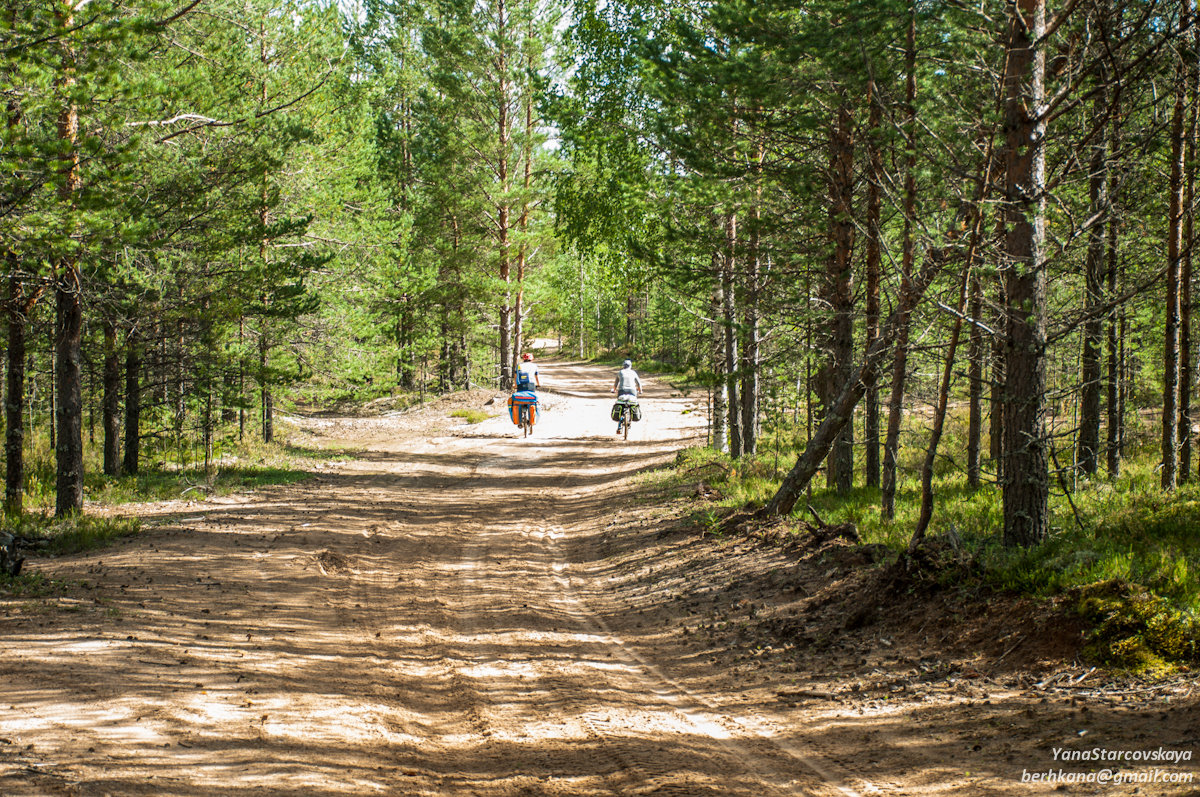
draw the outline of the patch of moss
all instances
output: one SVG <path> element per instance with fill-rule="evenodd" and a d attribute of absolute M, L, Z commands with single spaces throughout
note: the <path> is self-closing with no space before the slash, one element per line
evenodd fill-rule
<path fill-rule="evenodd" d="M 1092 627 L 1085 648 L 1085 654 L 1104 665 L 1139 673 L 1165 672 L 1181 665 L 1200 663 L 1200 622 L 1193 614 L 1175 608 L 1170 602 L 1139 585 L 1113 579 L 1077 589 L 1076 610 Z"/>

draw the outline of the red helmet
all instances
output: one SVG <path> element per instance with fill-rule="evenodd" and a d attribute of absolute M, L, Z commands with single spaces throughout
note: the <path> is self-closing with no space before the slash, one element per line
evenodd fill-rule
<path fill-rule="evenodd" d="M 522 360 L 525 361 L 532 361 L 534 356 L 530 353 L 524 353 L 522 356 Z"/>

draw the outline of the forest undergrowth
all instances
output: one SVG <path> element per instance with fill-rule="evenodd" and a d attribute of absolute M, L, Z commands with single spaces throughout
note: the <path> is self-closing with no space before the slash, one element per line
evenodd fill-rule
<path fill-rule="evenodd" d="M 1200 484 L 1188 483 L 1167 495 L 1159 489 L 1156 454 L 1150 445 L 1128 451 L 1118 478 L 1060 479 L 1052 492 L 1052 533 L 1044 543 L 1027 549 L 1005 548 L 1001 543 L 1002 518 L 1001 489 L 992 481 L 972 490 L 951 458 L 944 458 L 934 479 L 935 509 L 926 546 L 916 558 L 905 555 L 920 509 L 920 466 L 925 451 L 915 445 L 900 451 L 895 518 L 883 519 L 879 489 L 858 486 L 843 496 L 825 486 L 820 473 L 790 519 L 784 541 L 806 534 L 815 519 L 828 528 L 852 523 L 864 546 L 888 548 L 890 555 L 869 566 L 920 567 L 920 588 L 977 594 L 980 589 L 1053 603 L 1081 620 L 1086 627 L 1083 657 L 1116 670 L 1155 674 L 1200 664 L 1200 539 L 1193 533 L 1200 521 Z M 652 483 L 661 487 L 695 486 L 691 520 L 711 534 L 724 535 L 731 515 L 761 506 L 771 497 L 798 454 L 804 429 L 765 433 L 758 455 L 735 460 L 702 446 L 682 451 L 673 466 L 653 476 Z M 951 426 L 943 451 L 964 451 Z M 1057 452 L 1058 460 L 1070 462 L 1069 452 Z"/>
<path fill-rule="evenodd" d="M 193 443 L 184 447 L 164 446 L 148 452 L 137 473 L 112 476 L 103 474 L 102 453 L 97 445 L 85 448 L 85 491 L 89 503 L 111 506 L 140 502 L 223 495 L 270 485 L 295 483 L 312 476 L 311 463 L 345 456 L 345 452 L 312 449 L 292 442 L 284 425 L 275 441 L 265 444 L 256 434 L 239 438 L 234 427 L 214 446 L 214 458 L 206 469 L 202 452 Z M 87 512 L 60 518 L 54 517 L 55 499 L 54 451 L 47 434 L 27 436 L 26 475 L 22 514 L 0 516 L 0 532 L 10 533 L 45 553 L 63 555 L 102 547 L 117 539 L 137 533 L 139 527 L 136 519 Z M 19 588 L 20 584 L 7 584 L 6 589 Z"/>

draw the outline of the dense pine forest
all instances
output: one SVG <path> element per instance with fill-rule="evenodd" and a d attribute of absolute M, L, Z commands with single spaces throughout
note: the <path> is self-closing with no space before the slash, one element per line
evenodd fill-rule
<path fill-rule="evenodd" d="M 57 516 L 80 512 L 88 486 L 166 464 L 211 470 L 247 439 L 273 440 L 279 407 L 509 387 L 516 362 L 534 337 L 557 339 L 565 356 L 630 355 L 642 369 L 674 373 L 707 396 L 709 461 L 744 483 L 761 515 L 790 514 L 819 498 L 826 511 L 899 529 L 914 549 L 948 501 L 969 510 L 971 529 L 1024 549 L 1106 513 L 1088 495 L 1169 502 L 1196 477 L 1193 285 L 1200 60 L 1192 2 L 796 2 L 725 0 L 704 3 L 409 0 L 6 0 L 1 11 L 0 238 L 5 267 L 5 506 L 12 516 L 50 494 Z M 1178 568 L 1189 560 L 1168 543 L 1159 565 Z"/>

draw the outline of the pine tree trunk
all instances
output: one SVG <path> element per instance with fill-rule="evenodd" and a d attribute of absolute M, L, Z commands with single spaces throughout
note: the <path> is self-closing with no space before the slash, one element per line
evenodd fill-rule
<path fill-rule="evenodd" d="M 741 420 L 741 406 L 738 379 L 738 368 L 739 364 L 735 286 L 734 280 L 737 231 L 737 215 L 731 212 L 725 216 L 725 244 L 723 256 L 722 279 L 723 321 L 725 345 L 725 362 L 724 367 L 730 456 L 736 460 L 744 454 Z"/>
<path fill-rule="evenodd" d="M 892 377 L 888 408 L 888 419 L 884 444 L 881 492 L 881 517 L 889 521 L 895 517 L 895 499 L 897 483 L 899 435 L 903 411 L 904 388 L 907 374 L 909 317 L 901 319 L 895 339 L 895 351 L 892 364 Z M 914 306 L 908 294 L 912 291 L 911 282 L 906 272 L 902 277 L 900 302 L 902 306 Z"/>
<path fill-rule="evenodd" d="M 902 292 L 909 289 L 908 284 L 914 272 L 915 256 L 914 230 L 916 211 L 916 110 L 915 106 L 916 86 L 916 20 L 914 9 L 910 14 L 907 37 L 906 52 L 905 153 L 904 224 L 902 244 L 901 269 Z M 907 373 L 909 323 L 907 319 L 901 326 L 901 337 L 897 338 L 889 405 L 887 432 L 885 439 L 881 503 L 881 516 L 890 521 L 895 515 L 895 496 L 897 487 L 899 438 Z"/>
<path fill-rule="evenodd" d="M 466 390 L 470 390 L 471 368 L 469 356 L 470 353 L 465 332 L 460 331 L 458 341 L 458 350 L 460 369 L 461 389 Z M 460 308 L 459 318 L 460 330 L 466 326 Z"/>
<path fill-rule="evenodd" d="M 5 406 L 6 436 L 6 483 L 4 511 L 8 515 L 20 515 L 23 510 L 24 480 L 24 452 L 25 364 L 28 323 L 28 313 L 34 302 L 26 299 L 20 279 L 16 274 L 16 257 L 10 254 L 6 259 L 10 271 L 7 334 L 7 364 Z"/>
<path fill-rule="evenodd" d="M 58 431 L 56 449 L 56 516 L 61 517 L 81 511 L 83 506 L 83 466 L 81 357 L 82 311 L 80 295 L 82 281 L 76 262 L 68 259 L 58 263 L 58 276 L 55 282 L 56 296 L 56 365 L 57 399 L 56 412 Z"/>
<path fill-rule="evenodd" d="M 1180 382 L 1180 311 L 1183 239 L 1184 159 L 1185 154 L 1184 133 L 1185 108 L 1187 95 L 1186 68 L 1181 66 L 1177 74 L 1170 135 L 1171 157 L 1168 186 L 1168 212 L 1167 255 L 1163 365 L 1163 398 L 1161 430 L 1161 487 L 1165 490 L 1174 490 L 1178 482 Z M 1181 34 L 1186 35 L 1189 2 L 1182 3 L 1180 26 Z"/>
<path fill-rule="evenodd" d="M 527 238 L 530 213 L 530 191 L 532 183 L 532 155 L 534 130 L 533 123 L 533 92 L 524 91 L 523 98 L 525 120 L 523 154 L 523 190 L 521 202 L 521 211 L 517 226 L 521 236 L 518 248 L 515 304 L 514 309 L 514 347 L 512 365 L 512 373 L 516 375 L 520 353 L 525 346 L 524 315 L 524 289 L 528 252 Z M 529 56 L 526 60 L 527 72 L 532 73 L 532 64 Z"/>
<path fill-rule="evenodd" d="M 868 164 L 866 216 L 865 270 L 866 274 L 866 335 L 864 350 L 870 349 L 879 338 L 880 308 L 880 285 L 883 160 L 880 144 L 882 121 L 882 107 L 874 81 L 870 80 L 868 91 L 870 107 L 868 124 L 869 132 L 866 142 Z M 866 387 L 864 406 L 865 410 L 864 441 L 865 450 L 864 467 L 864 479 L 867 487 L 880 487 L 880 439 L 879 390 L 877 380 L 873 379 Z"/>
<path fill-rule="evenodd" d="M 1120 475 L 1124 432 L 1123 380 L 1124 366 L 1124 307 L 1114 304 L 1107 317 L 1106 434 L 1106 463 L 1109 479 L 1115 479 Z M 1116 297 L 1120 281 L 1120 216 L 1121 202 L 1119 169 L 1109 169 L 1108 184 L 1109 211 L 1106 226 L 1106 284 L 1108 297 Z M 1122 149 L 1121 97 L 1118 91 L 1112 99 L 1111 126 L 1109 133 L 1110 152 L 1117 153 Z"/>
<path fill-rule="evenodd" d="M 120 415 L 121 367 L 118 355 L 116 322 L 112 319 L 107 317 L 103 322 L 104 348 L 102 411 L 104 436 L 103 445 L 103 471 L 105 475 L 114 476 L 120 475 Z"/>
<path fill-rule="evenodd" d="M 238 413 L 238 442 L 244 441 L 246 420 L 246 408 L 248 404 L 248 398 L 246 394 L 246 383 L 247 361 L 244 344 L 245 338 L 245 316 L 239 315 L 238 337 L 239 345 L 238 371 L 237 378 Z M 131 348 L 133 343 L 131 338 Z"/>
<path fill-rule="evenodd" d="M 57 431 L 56 450 L 56 516 L 61 517 L 80 512 L 83 505 L 83 466 L 81 356 L 82 312 L 81 297 L 82 281 L 76 256 L 71 254 L 55 263 L 54 283 L 56 304 L 55 342 L 55 412 Z M 75 196 L 80 186 L 80 160 L 77 148 L 79 119 L 76 107 L 63 96 L 67 103 L 59 117 L 58 136 L 65 153 L 62 185 L 59 196 L 62 207 L 70 213 L 74 210 Z M 75 84 L 74 54 L 64 48 L 59 85 L 64 96 L 69 94 Z M 59 14 L 65 28 L 73 26 L 72 5 L 60 4 Z"/>
<path fill-rule="evenodd" d="M 173 398 L 174 406 L 174 432 L 179 464 L 182 468 L 186 461 L 184 433 L 187 417 L 187 377 L 189 373 L 186 361 L 186 332 L 184 319 L 176 321 L 174 338 L 175 348 L 175 356 L 172 382 L 174 390 Z M 181 283 L 179 287 L 179 300 L 182 307 L 183 288 Z"/>
<path fill-rule="evenodd" d="M 827 408 L 837 399 L 839 387 L 849 377 L 852 368 L 854 295 L 852 258 L 855 232 L 853 216 L 854 162 L 853 121 L 849 105 L 843 102 L 836 112 L 830 131 L 829 170 L 829 217 L 831 246 L 826 275 L 826 297 L 833 314 L 826 340 L 829 359 L 823 368 L 820 379 L 822 405 Z M 841 426 L 830 453 L 827 475 L 827 485 L 842 494 L 850 490 L 853 480 L 853 424 Z"/>
<path fill-rule="evenodd" d="M 215 348 L 212 331 L 211 299 L 206 295 L 201 301 L 199 314 L 201 351 L 195 377 L 198 382 L 202 400 L 201 419 L 201 436 L 204 459 L 204 468 L 206 479 L 210 484 L 214 476 L 214 445 L 216 416 L 215 411 L 215 394 L 216 388 L 213 365 L 209 360 L 209 353 Z"/>
<path fill-rule="evenodd" d="M 498 275 L 503 284 L 499 314 L 499 353 L 501 390 L 512 390 L 514 373 L 512 365 L 515 354 L 512 338 L 512 313 L 510 243 L 510 211 L 508 195 L 511 190 L 509 152 L 511 141 L 510 87 L 508 52 L 508 15 L 505 0 L 494 0 L 497 24 L 496 40 L 497 50 L 495 61 L 497 94 L 496 121 L 496 170 L 500 196 L 496 224 L 499 254 Z"/>
<path fill-rule="evenodd" d="M 1006 224 L 1004 275 L 1006 294 L 1006 332 L 1003 404 L 1004 443 L 1002 484 L 1005 545 L 1029 547 L 1045 539 L 1049 529 L 1049 476 L 1045 435 L 1046 345 L 1046 273 L 1043 258 L 1045 185 L 1045 120 L 1040 115 L 1044 101 L 1045 56 L 1040 40 L 1044 28 L 1045 0 L 1019 0 L 1010 12 L 1007 52 L 1009 65 L 1004 79 L 1005 149 L 1005 194 L 1003 208 Z"/>
<path fill-rule="evenodd" d="M 714 288 L 710 305 L 711 316 L 713 320 L 711 326 L 711 357 L 713 372 L 713 400 L 711 417 L 712 437 L 710 445 L 714 450 L 724 452 L 729 451 L 726 387 L 724 324 L 720 322 L 724 311 L 724 284 L 721 252 L 715 249 L 712 256 L 712 267 Z"/>
<path fill-rule="evenodd" d="M 264 327 L 259 340 L 259 368 L 261 376 L 261 404 L 262 438 L 265 443 L 273 443 L 274 436 L 272 387 L 268 372 L 269 356 L 269 346 L 266 329 Z"/>
<path fill-rule="evenodd" d="M 1103 283 L 1106 266 L 1105 255 L 1104 224 L 1100 221 L 1108 203 L 1107 153 L 1102 134 L 1092 146 L 1089 174 L 1089 215 L 1095 220 L 1088 232 L 1088 246 L 1085 265 L 1085 282 L 1084 311 L 1087 316 L 1083 330 L 1083 348 L 1081 358 L 1081 391 L 1077 459 L 1080 470 L 1087 475 L 1095 474 L 1099 467 L 1102 377 L 1101 371 L 1102 321 L 1098 309 L 1104 302 Z M 1103 94 L 1095 100 L 1097 119 L 1103 114 L 1105 100 Z"/>
<path fill-rule="evenodd" d="M 988 446 L 989 456 L 996 471 L 997 480 L 1002 479 L 1004 463 L 1003 389 L 1005 361 L 1004 334 L 993 335 L 991 350 L 991 370 L 989 382 L 989 437 Z M 997 307 L 1005 307 L 1004 300 L 1003 277 L 997 280 Z M 1004 330 L 1003 310 L 1000 315 L 999 329 Z"/>
<path fill-rule="evenodd" d="M 130 329 L 127 339 L 124 373 L 125 381 L 125 400 L 124 449 L 123 470 L 125 474 L 133 475 L 138 473 L 140 454 L 140 420 L 141 404 L 140 373 L 141 365 L 139 336 L 136 329 Z"/>
<path fill-rule="evenodd" d="M 760 376 L 761 342 L 761 312 L 760 307 L 763 273 L 760 231 L 762 211 L 762 167 L 765 151 L 762 136 L 752 124 L 755 150 L 751 165 L 751 173 L 754 183 L 754 201 L 750 216 L 749 246 L 747 251 L 742 330 L 743 335 L 741 393 L 743 453 L 749 455 L 757 454 L 760 419 L 761 387 Z"/>
<path fill-rule="evenodd" d="M 25 376 L 29 315 L 39 294 L 26 300 L 22 283 L 18 275 L 19 259 L 15 253 L 6 249 L 3 259 L 9 274 L 9 297 L 7 311 L 7 364 L 5 401 L 6 459 L 4 513 L 10 516 L 19 516 L 23 511 L 24 479 L 24 415 L 26 400 Z M 11 137 L 21 123 L 21 107 L 16 96 L 10 96 L 6 101 L 5 116 L 6 128 Z M 15 21 L 17 10 L 14 5 L 10 11 L 10 23 Z"/>
<path fill-rule="evenodd" d="M 981 280 L 973 273 L 970 283 L 970 294 L 968 315 L 973 322 L 969 328 L 968 351 L 969 400 L 966 463 L 966 472 L 968 487 L 974 490 L 981 486 L 982 405 L 983 397 L 984 351 L 983 331 L 979 326 L 983 306 Z"/>
<path fill-rule="evenodd" d="M 1192 397 L 1194 389 L 1193 353 L 1191 348 L 1193 256 L 1196 244 L 1194 236 L 1196 142 L 1198 123 L 1198 106 L 1200 102 L 1200 33 L 1194 25 L 1190 37 L 1191 55 L 1187 63 L 1187 89 L 1190 93 L 1190 113 L 1185 139 L 1185 163 L 1193 165 L 1186 173 L 1184 202 L 1183 239 L 1186 243 L 1181 263 L 1180 392 L 1180 461 L 1179 482 L 1183 484 L 1191 481 L 1193 441 Z M 1193 16 L 1195 11 L 1193 0 Z"/>

